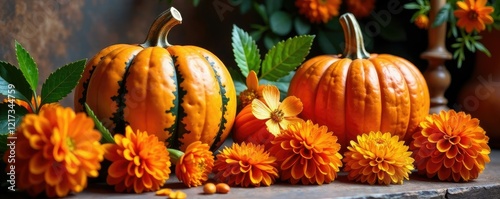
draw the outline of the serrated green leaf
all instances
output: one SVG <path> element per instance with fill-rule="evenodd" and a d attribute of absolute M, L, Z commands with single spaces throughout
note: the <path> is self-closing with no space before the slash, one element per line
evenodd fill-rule
<path fill-rule="evenodd" d="M 451 7 L 449 3 L 446 3 L 438 12 L 433 23 L 432 23 L 431 27 L 436 27 L 442 24 L 446 21 L 448 20 L 448 18 L 450 10 Z"/>
<path fill-rule="evenodd" d="M 266 53 L 265 57 L 262 64 L 262 72 L 260 78 L 275 81 L 287 75 L 297 67 L 304 61 L 310 50 L 315 35 L 303 35 L 290 38 L 285 41 L 280 42 Z"/>
<path fill-rule="evenodd" d="M 13 134 L 21 122 L 23 118 L 27 113 L 27 111 L 24 107 L 20 106 L 13 102 L 5 102 L 0 104 L 0 134 Z"/>
<path fill-rule="evenodd" d="M 114 139 L 110 132 L 109 131 L 96 116 L 86 102 L 85 105 L 85 109 L 90 118 L 92 118 L 94 122 L 95 126 L 95 127 L 101 134 L 101 143 L 115 143 Z"/>
<path fill-rule="evenodd" d="M 16 57 L 18 61 L 19 67 L 24 77 L 30 86 L 31 90 L 35 93 L 38 85 L 38 76 L 39 78 L 38 70 L 37 66 L 30 54 L 16 41 L 15 40 Z"/>
<path fill-rule="evenodd" d="M 255 41 L 249 34 L 237 26 L 233 24 L 232 39 L 232 44 L 234 57 L 237 64 L 242 74 L 246 77 L 251 70 L 252 70 L 258 73 L 260 69 L 261 58 L 260 57 L 260 53 Z"/>
<path fill-rule="evenodd" d="M 269 21 L 270 28 L 272 32 L 278 35 L 283 36 L 289 34 L 292 29 L 292 18 L 290 14 L 286 12 L 282 11 L 278 11 L 271 14 Z"/>
<path fill-rule="evenodd" d="M 68 95 L 74 89 L 82 75 L 86 61 L 86 58 L 78 61 L 68 64 L 59 68 L 55 71 L 49 75 L 42 86 L 41 93 L 41 98 L 42 100 L 41 105 L 48 103 L 57 102 Z"/>
<path fill-rule="evenodd" d="M 11 96 L 24 101 L 31 101 L 33 93 L 28 82 L 24 79 L 21 71 L 13 65 L 6 62 L 0 61 L 0 94 L 7 96 L 11 95 Z"/>

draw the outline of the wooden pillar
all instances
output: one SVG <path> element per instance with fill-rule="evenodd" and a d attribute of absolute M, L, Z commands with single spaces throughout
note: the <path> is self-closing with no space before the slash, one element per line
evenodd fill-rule
<path fill-rule="evenodd" d="M 428 49 L 421 54 L 421 58 L 428 60 L 428 66 L 423 74 L 428 85 L 430 96 L 430 113 L 438 113 L 442 110 L 448 110 L 449 108 L 447 105 L 448 101 L 444 95 L 451 82 L 451 76 L 444 64 L 446 60 L 450 60 L 452 58 L 451 54 L 447 50 L 445 45 L 446 33 L 446 22 L 436 27 L 429 27 L 428 34 Z M 434 21 L 437 14 L 442 7 L 446 4 L 446 0 L 431 0 L 431 7 L 429 17 L 430 25 Z"/>

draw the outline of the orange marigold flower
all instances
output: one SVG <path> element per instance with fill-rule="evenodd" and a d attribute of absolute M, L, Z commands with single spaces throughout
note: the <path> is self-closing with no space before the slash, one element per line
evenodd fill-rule
<path fill-rule="evenodd" d="M 300 182 L 303 184 L 317 184 L 330 183 L 337 177 L 337 173 L 342 165 L 342 156 L 339 152 L 341 145 L 337 143 L 338 139 L 332 132 L 328 132 L 327 126 L 320 126 L 309 120 L 305 121 L 301 121 L 290 125 L 271 141 L 273 145 L 269 150 L 271 154 L 275 154 L 277 159 L 280 175 L 282 180 L 288 180 L 293 184 Z"/>
<path fill-rule="evenodd" d="M 341 0 L 295 0 L 295 4 L 299 9 L 299 13 L 306 16 L 312 23 L 326 23 L 333 17 L 339 15 L 339 9 L 342 2 Z"/>
<path fill-rule="evenodd" d="M 419 15 L 415 18 L 414 24 L 419 28 L 422 29 L 428 29 L 429 25 L 429 17 L 428 19 L 427 15 L 421 14 Z"/>
<path fill-rule="evenodd" d="M 248 105 L 255 99 L 261 99 L 262 97 L 262 90 L 263 86 L 259 85 L 259 81 L 256 73 L 252 70 L 253 71 L 250 71 L 246 79 L 246 83 L 247 89 L 246 89 L 239 94 L 239 99 L 241 103 L 241 107 L 243 108 Z"/>
<path fill-rule="evenodd" d="M 404 141 L 399 141 L 399 136 L 393 136 L 389 133 L 373 132 L 373 131 L 368 134 L 357 135 L 357 142 L 352 140 L 347 148 L 349 150 L 344 153 L 345 171 L 348 172 L 348 179 L 362 182 L 363 183 L 368 183 L 372 185 L 376 183 L 388 185 L 392 183 L 399 184 L 403 184 L 404 179 L 409 179 L 409 175 L 414 168 L 413 164 L 414 160 L 411 156 L 412 152 L 408 151 L 409 147 L 404 145 Z"/>
<path fill-rule="evenodd" d="M 39 114 L 26 114 L 16 132 L 15 164 L 17 188 L 21 190 L 25 190 L 32 196 L 36 196 L 44 192 L 47 197 L 63 197 L 72 192 L 75 193 L 81 192 L 87 185 L 87 177 L 97 177 L 104 151 L 99 141 L 102 135 L 94 129 L 94 123 L 92 119 L 87 117 L 85 113 L 75 113 L 70 107 L 52 106 L 43 107 Z M 6 161 L 11 158 L 7 152 L 4 157 Z M 11 166 L 7 164 L 7 170 Z"/>
<path fill-rule="evenodd" d="M 489 138 L 484 130 L 479 125 L 479 120 L 463 112 L 457 112 L 450 110 L 427 116 L 420 124 L 421 130 L 413 135 L 412 150 L 414 150 L 416 166 L 419 174 L 425 174 L 430 178 L 437 176 L 441 181 L 468 181 L 477 178 L 480 173 L 485 169 L 485 164 L 490 162 L 489 155 L 491 151 L 488 142 Z"/>
<path fill-rule="evenodd" d="M 219 181 L 224 182 L 231 186 L 240 186 L 244 187 L 255 186 L 269 186 L 275 182 L 275 180 L 278 176 L 278 171 L 276 167 L 275 157 L 270 155 L 267 151 L 264 150 L 264 146 L 251 143 L 242 142 L 241 145 L 234 143 L 230 148 L 226 146 L 216 157 L 216 158 L 213 170 L 215 174 L 215 179 Z"/>
<path fill-rule="evenodd" d="M 201 185 L 208 180 L 208 176 L 212 171 L 214 163 L 214 158 L 213 154 L 210 150 L 209 145 L 200 141 L 196 141 L 188 145 L 185 152 L 173 149 L 168 149 L 170 156 L 171 160 L 175 163 L 175 173 L 178 179 L 182 182 L 188 187 Z"/>
<path fill-rule="evenodd" d="M 114 185 L 117 192 L 130 192 L 141 193 L 145 191 L 156 191 L 162 186 L 169 177 L 171 164 L 168 152 L 164 142 L 158 140 L 155 135 L 150 135 L 146 132 L 137 131 L 136 134 L 129 125 L 125 130 L 125 135 L 115 134 L 114 139 L 116 143 L 109 143 L 103 144 L 105 151 L 104 157 L 112 163 L 108 169 L 107 184 Z"/>
<path fill-rule="evenodd" d="M 493 23 L 493 18 L 491 15 L 495 9 L 491 6 L 486 6 L 487 0 L 465 0 L 463 1 L 457 1 L 456 4 L 458 9 L 454 11 L 454 15 L 458 18 L 457 25 L 458 27 L 465 28 L 466 32 L 471 33 L 474 29 L 479 32 L 485 29 L 485 25 Z"/>
<path fill-rule="evenodd" d="M 256 99 L 252 101 L 252 112 L 254 116 L 258 119 L 263 120 L 267 120 L 266 125 L 270 133 L 276 135 L 280 133 L 281 129 L 285 129 L 289 124 L 302 120 L 296 116 L 303 110 L 303 105 L 299 98 L 293 96 L 289 96 L 284 99 L 283 102 L 280 102 L 280 93 L 279 89 L 275 86 L 267 85 L 262 89 L 263 101 Z"/>
<path fill-rule="evenodd" d="M 369 16 L 370 14 L 373 10 L 375 6 L 375 0 L 348 0 L 347 2 L 346 0 L 347 8 L 348 12 L 352 13 L 356 18 L 361 18 Z"/>

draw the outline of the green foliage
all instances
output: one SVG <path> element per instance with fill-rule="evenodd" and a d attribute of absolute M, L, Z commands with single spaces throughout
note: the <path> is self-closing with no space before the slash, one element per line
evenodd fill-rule
<path fill-rule="evenodd" d="M 16 100 L 24 101 L 30 106 L 32 111 L 37 115 L 42 105 L 46 103 L 57 102 L 63 98 L 71 92 L 77 84 L 83 72 L 86 60 L 82 60 L 63 66 L 58 69 L 47 78 L 41 88 L 41 99 L 42 103 L 38 104 L 36 99 L 32 104 L 32 98 L 37 98 L 37 91 L 39 78 L 38 67 L 30 54 L 21 44 L 15 41 L 15 50 L 19 68 L 10 63 L 0 61 L 0 95 L 4 95 L 7 101 L 0 104 L 0 136 L 0 143 L 7 143 L 7 135 L 12 135 L 21 122 L 24 117 L 28 112 L 27 109 L 17 104 Z M 5 148 L 0 148 L 1 152 L 5 151 Z"/>
<path fill-rule="evenodd" d="M 86 60 L 84 59 L 66 65 L 58 69 L 49 75 L 42 87 L 41 94 L 41 98 L 42 100 L 41 105 L 49 103 L 57 102 L 67 96 L 76 86 L 83 72 Z"/>
<path fill-rule="evenodd" d="M 114 139 L 110 132 L 109 131 L 102 123 L 97 117 L 88 105 L 88 104 L 85 103 L 85 109 L 87 113 L 93 120 L 95 124 L 96 129 L 100 131 L 102 137 L 100 142 L 103 143 L 115 143 Z"/>
<path fill-rule="evenodd" d="M 236 86 L 238 94 L 246 88 L 245 80 L 248 73 L 252 70 L 256 72 L 259 79 L 265 83 L 277 85 L 281 92 L 282 96 L 286 96 L 288 85 L 294 70 L 304 61 L 310 50 L 315 36 L 313 35 L 308 35 L 296 36 L 279 42 L 266 53 L 263 61 L 261 61 L 259 50 L 254 39 L 246 32 L 234 24 L 232 35 L 232 44 L 235 60 L 240 71 L 229 70 L 232 76 Z"/>

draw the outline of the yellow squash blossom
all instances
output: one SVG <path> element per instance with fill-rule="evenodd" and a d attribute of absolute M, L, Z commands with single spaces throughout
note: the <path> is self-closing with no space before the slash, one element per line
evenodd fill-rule
<path fill-rule="evenodd" d="M 491 150 L 488 144 L 489 139 L 485 132 L 479 125 L 479 120 L 463 112 L 457 112 L 450 110 L 427 116 L 420 124 L 421 130 L 413 135 L 412 150 L 414 150 L 416 167 L 419 173 L 430 178 L 437 176 L 438 179 L 444 181 L 468 181 L 478 178 L 479 174 L 485 169 L 485 164 L 490 162 L 489 154 Z"/>
<path fill-rule="evenodd" d="M 269 132 L 275 135 L 279 134 L 281 130 L 285 128 L 290 124 L 302 120 L 296 116 L 303 110 L 303 105 L 299 98 L 293 96 L 289 96 L 284 99 L 283 102 L 280 102 L 280 92 L 276 86 L 267 85 L 262 89 L 263 101 L 256 99 L 252 101 L 252 112 L 254 116 L 258 119 L 263 120 L 267 120 L 266 123 Z"/>

